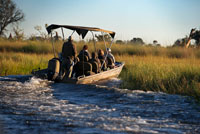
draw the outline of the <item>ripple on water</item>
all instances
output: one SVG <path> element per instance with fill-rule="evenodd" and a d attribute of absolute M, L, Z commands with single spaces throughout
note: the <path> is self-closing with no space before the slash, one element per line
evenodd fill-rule
<path fill-rule="evenodd" d="M 7 77 L 0 77 L 0 119 L 2 119 L 3 125 L 3 129 L 8 133 L 60 133 L 107 133 L 187 133 L 200 133 L 200 109 L 191 98 L 175 95 L 169 95 L 164 93 L 160 93 L 139 91 L 134 91 L 126 89 L 120 89 L 115 85 L 121 81 L 117 79 L 112 80 L 106 83 L 102 83 L 98 85 L 78 85 L 58 83 L 54 83 L 32 77 L 29 77 L 27 81 L 21 80 L 19 76 L 16 79 L 13 75 L 11 78 Z M 1 128 L 1 121 L 0 123 L 0 130 Z"/>

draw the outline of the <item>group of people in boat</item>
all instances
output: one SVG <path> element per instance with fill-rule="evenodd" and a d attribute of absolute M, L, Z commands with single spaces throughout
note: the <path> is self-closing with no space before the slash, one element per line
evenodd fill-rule
<path fill-rule="evenodd" d="M 98 55 L 96 52 L 92 52 L 92 55 L 88 50 L 88 46 L 86 45 L 84 45 L 82 50 L 81 50 L 79 54 L 77 54 L 76 46 L 75 45 L 71 36 L 67 39 L 69 40 L 63 44 L 61 55 L 61 69 L 64 77 L 68 78 L 81 76 L 84 75 L 86 76 L 91 75 L 96 73 L 100 73 L 101 71 L 105 71 L 109 69 L 111 69 L 115 67 L 115 59 L 112 53 L 111 54 L 111 49 L 109 48 L 106 49 L 106 53 L 101 49 L 98 50 Z"/>

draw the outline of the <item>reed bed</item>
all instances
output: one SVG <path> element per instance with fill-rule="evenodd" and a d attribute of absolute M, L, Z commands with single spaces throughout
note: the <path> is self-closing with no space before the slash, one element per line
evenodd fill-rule
<path fill-rule="evenodd" d="M 40 69 L 46 68 L 48 64 L 48 60 L 52 58 L 53 56 L 53 54 L 29 54 L 23 53 L 3 52 L 5 53 L 0 53 L 0 76 L 15 75 L 20 75 L 31 74 L 31 71 L 34 69 L 42 68 Z"/>
<path fill-rule="evenodd" d="M 136 90 L 152 91 L 163 92 L 173 94 L 179 94 L 192 96 L 198 99 L 199 99 L 200 95 L 200 60 L 195 58 L 183 58 L 183 59 L 163 57 L 147 56 L 144 57 L 138 56 L 120 55 L 122 56 L 116 56 L 116 59 L 120 61 L 125 61 L 126 65 L 122 72 L 120 76 L 123 81 L 121 85 L 122 88 L 124 88 Z"/>
<path fill-rule="evenodd" d="M 200 49 L 191 48 L 187 49 L 179 47 L 167 47 L 169 48 L 159 47 L 145 46 L 129 44 L 115 44 L 115 42 L 112 46 L 112 53 L 116 55 L 125 55 L 123 54 L 142 56 L 159 56 L 173 58 L 194 58 L 192 57 L 200 58 Z M 25 53 L 48 54 L 53 53 L 52 45 L 50 41 L 15 41 L 1 40 L 0 43 L 0 52 L 20 52 Z M 79 42 L 74 42 L 76 45 L 78 53 L 82 48 L 83 44 L 87 44 L 89 47 L 89 52 L 96 51 L 92 42 L 87 42 L 81 41 Z M 61 51 L 63 42 L 62 41 L 58 41 L 54 43 L 56 51 L 56 53 L 62 52 Z M 96 44 L 96 48 L 105 50 L 105 46 L 103 42 L 97 42 Z M 109 47 L 109 43 L 107 43 L 107 47 Z"/>
<path fill-rule="evenodd" d="M 191 48 L 187 49 L 183 48 L 177 48 L 169 47 L 171 48 L 158 47 L 140 46 L 129 44 L 113 44 L 112 51 L 117 61 L 125 61 L 125 66 L 120 75 L 120 77 L 123 81 L 120 87 L 134 90 L 138 90 L 164 92 L 172 94 L 179 94 L 192 96 L 199 99 L 200 95 L 200 49 Z M 13 75 L 19 75 L 30 74 L 33 69 L 41 68 L 42 69 L 47 67 L 48 61 L 49 59 L 53 58 L 53 54 L 51 42 L 47 41 L 12 41 L 0 40 L 0 76 Z M 90 52 L 95 51 L 95 49 L 92 43 L 85 42 L 75 42 L 78 53 L 82 48 L 84 44 L 88 44 Z M 61 52 L 63 42 L 59 41 L 55 43 L 56 53 Z M 105 50 L 105 46 L 102 42 L 96 43 L 97 47 Z"/>

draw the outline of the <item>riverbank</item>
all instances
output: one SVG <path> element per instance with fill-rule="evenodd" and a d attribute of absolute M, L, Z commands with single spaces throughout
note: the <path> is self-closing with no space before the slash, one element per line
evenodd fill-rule
<path fill-rule="evenodd" d="M 125 66 L 120 75 L 121 80 L 122 79 L 123 83 L 121 84 L 121 88 L 125 88 L 134 90 L 138 90 L 162 92 L 173 94 L 178 94 L 192 96 L 198 99 L 200 96 L 200 59 L 192 58 L 188 58 L 182 59 L 162 57 L 150 56 L 143 56 L 121 55 L 116 55 L 116 61 L 125 61 Z M 0 53 L 0 69 L 1 67 L 0 74 L 1 76 L 12 75 L 25 75 L 31 73 L 32 69 L 36 69 L 40 68 L 42 69 L 47 67 L 49 59 L 53 58 L 53 54 L 36 54 L 14 53 Z"/>
<path fill-rule="evenodd" d="M 117 61 L 125 61 L 125 66 L 120 75 L 123 82 L 120 87 L 135 90 L 154 91 L 159 92 L 163 92 L 171 94 L 179 94 L 183 95 L 192 96 L 199 100 L 200 94 L 200 59 L 199 52 L 200 50 L 192 48 L 188 49 L 180 48 L 167 48 L 159 47 L 139 46 L 120 44 L 114 44 L 112 51 Z M 51 48 L 50 42 L 11 42 L 7 41 L 3 42 L 1 40 L 0 45 L 0 76 L 13 75 L 21 75 L 30 74 L 33 69 L 42 69 L 47 67 L 48 60 L 54 57 Z M 62 46 L 61 42 L 57 42 L 56 47 L 57 52 L 61 51 Z M 77 45 L 77 51 L 80 51 L 84 42 L 79 42 Z M 89 45 L 91 46 L 89 50 L 90 52 L 94 51 L 93 45 Z M 98 47 L 103 48 L 104 46 L 97 43 Z"/>
<path fill-rule="evenodd" d="M 195 58 L 186 58 L 182 59 L 162 57 L 148 56 L 149 57 L 133 56 L 124 55 L 122 56 L 117 56 L 118 61 L 125 61 L 126 65 L 124 69 L 120 75 L 120 77 L 123 81 L 121 88 L 124 88 L 136 90 L 152 91 L 159 92 L 163 92 L 171 94 L 179 94 L 183 95 L 192 96 L 196 98 L 197 99 L 199 99 L 200 95 L 200 60 Z"/>

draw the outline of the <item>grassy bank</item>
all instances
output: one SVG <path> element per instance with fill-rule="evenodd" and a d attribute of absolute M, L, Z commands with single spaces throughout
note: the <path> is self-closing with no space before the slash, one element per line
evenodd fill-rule
<path fill-rule="evenodd" d="M 188 49 L 180 48 L 169 48 L 157 47 L 139 46 L 120 44 L 113 44 L 113 48 L 112 50 L 115 56 L 118 61 L 125 61 L 125 67 L 119 77 L 124 81 L 121 85 L 122 88 L 137 90 L 143 90 L 160 91 L 172 94 L 179 94 L 193 96 L 198 99 L 200 96 L 200 50 L 192 48 Z M 47 68 L 48 60 L 52 58 L 53 56 L 51 43 L 47 41 L 46 42 L 32 41 L 16 42 L 4 41 L 0 41 L 0 76 L 11 75 L 17 75 L 30 74 L 33 69 L 42 68 Z M 55 44 L 57 52 L 60 52 L 62 47 L 62 42 L 56 42 Z M 77 46 L 77 51 L 79 52 L 83 46 L 84 42 L 76 42 Z M 87 43 L 89 46 L 89 52 L 95 51 L 92 43 Z M 104 45 L 102 43 L 98 43 L 96 48 L 104 48 Z"/>
<path fill-rule="evenodd" d="M 146 56 L 141 56 L 119 55 L 115 55 L 116 59 L 119 61 L 125 61 L 126 65 L 120 75 L 120 77 L 123 81 L 120 88 L 125 88 L 135 90 L 155 91 L 159 91 L 168 93 L 173 94 L 180 94 L 185 95 L 192 96 L 198 99 L 200 96 L 200 59 L 192 58 L 187 58 L 181 59 L 164 57 Z M 32 69 L 43 68 L 47 68 L 48 60 L 52 58 L 54 54 L 35 54 L 13 53 L 0 53 L 0 76 L 11 75 L 19 75 L 30 74 Z"/>
<path fill-rule="evenodd" d="M 23 53 L 3 52 L 5 53 L 0 53 L 0 76 L 13 75 L 19 75 L 30 74 L 33 68 L 34 69 L 38 69 L 40 66 L 41 70 L 42 68 L 46 68 L 48 63 L 49 62 L 47 61 L 53 57 L 53 54 L 27 54 Z"/>
<path fill-rule="evenodd" d="M 200 60 L 195 58 L 186 58 L 182 59 L 163 57 L 147 56 L 149 57 L 133 56 L 123 55 L 125 56 L 117 56 L 116 58 L 121 61 L 125 61 L 126 65 L 120 76 L 123 81 L 121 87 L 124 88 L 136 90 L 155 91 L 159 91 L 172 94 L 179 94 L 192 96 L 198 99 L 199 99 L 200 95 Z"/>

